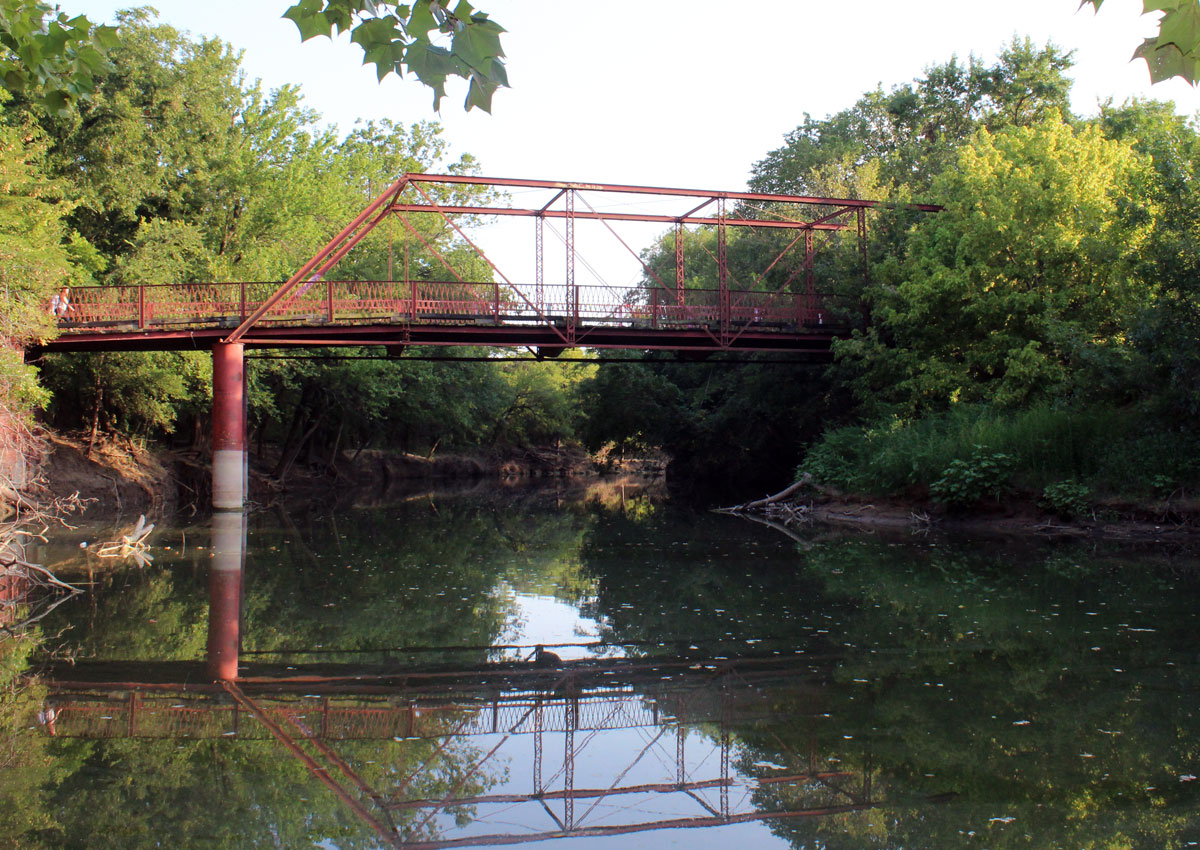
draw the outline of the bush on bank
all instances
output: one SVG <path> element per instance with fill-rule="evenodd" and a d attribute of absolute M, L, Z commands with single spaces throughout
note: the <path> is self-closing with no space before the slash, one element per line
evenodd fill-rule
<path fill-rule="evenodd" d="M 1200 438 L 1197 434 L 1147 426 L 1147 416 L 1135 409 L 1094 408 L 1075 410 L 1044 405 L 1021 411 L 1000 411 L 985 405 L 956 407 L 943 414 L 831 430 L 809 449 L 796 474 L 810 473 L 817 482 L 851 495 L 933 497 L 948 504 L 964 505 L 1013 491 L 1042 497 L 1058 510 L 1078 510 L 1079 493 L 1099 498 L 1157 499 L 1186 494 L 1200 483 Z"/>

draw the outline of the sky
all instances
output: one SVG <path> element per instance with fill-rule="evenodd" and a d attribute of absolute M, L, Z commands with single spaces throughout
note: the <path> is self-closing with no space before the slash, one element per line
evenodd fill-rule
<path fill-rule="evenodd" d="M 1138 96 L 1173 101 L 1183 114 L 1200 112 L 1200 93 L 1178 79 L 1151 87 L 1145 62 L 1128 60 L 1143 38 L 1155 32 L 1155 16 L 1142 16 L 1142 0 L 1106 0 L 1098 14 L 1074 0 L 847 0 L 837 3 L 813 0 L 602 0 L 475 0 L 475 5 L 509 30 L 503 39 L 511 88 L 496 93 L 492 114 L 462 109 L 463 89 L 452 89 L 436 115 L 430 92 L 415 82 L 390 77 L 381 84 L 348 38 L 301 41 L 293 22 L 280 18 L 291 0 L 159 0 L 160 20 L 197 36 L 216 36 L 243 52 L 243 68 L 268 89 L 291 83 L 301 88 L 307 105 L 346 132 L 359 120 L 440 121 L 453 154 L 471 153 L 487 176 L 727 190 L 743 189 L 755 162 L 780 145 L 807 113 L 819 118 L 851 106 L 864 92 L 881 85 L 885 90 L 920 76 L 926 67 L 973 54 L 988 63 L 1016 36 L 1074 51 L 1073 109 L 1080 114 L 1094 114 L 1100 101 Z M 131 5 L 100 0 L 61 0 L 64 12 L 87 14 L 93 21 L 112 22 L 115 10 Z"/>

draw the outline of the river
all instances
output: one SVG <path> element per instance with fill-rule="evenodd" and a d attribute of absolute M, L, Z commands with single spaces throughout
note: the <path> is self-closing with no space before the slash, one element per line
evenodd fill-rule
<path fill-rule="evenodd" d="M 147 563 L 96 555 L 117 530 L 86 524 L 31 553 L 84 590 L 46 613 L 27 662 L 37 681 L 5 701 L 0 848 L 424 848 L 549 843 L 574 848 L 1174 848 L 1200 845 L 1200 628 L 1200 563 L 1186 548 L 1024 540 L 954 540 L 927 533 L 869 534 L 811 526 L 791 536 L 743 519 L 688 509 L 633 486 L 551 489 L 430 493 L 403 503 L 330 513 L 270 511 L 154 529 Z"/>

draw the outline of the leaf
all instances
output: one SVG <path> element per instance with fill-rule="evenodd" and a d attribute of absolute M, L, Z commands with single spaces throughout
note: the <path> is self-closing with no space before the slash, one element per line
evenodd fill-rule
<path fill-rule="evenodd" d="M 299 30 L 302 42 L 317 36 L 329 36 L 331 27 L 330 23 L 322 12 L 314 11 L 314 7 L 320 8 L 320 0 L 303 0 L 303 2 L 290 8 L 284 13 L 283 17 L 293 21 Z"/>
<path fill-rule="evenodd" d="M 1185 54 L 1192 54 L 1200 42 L 1200 3 L 1191 2 L 1186 7 L 1166 14 L 1161 21 L 1159 36 L 1156 40 L 1159 45 L 1170 43 L 1175 45 Z"/>
<path fill-rule="evenodd" d="M 1160 47 L 1155 39 L 1146 39 L 1134 53 L 1132 58 L 1143 58 L 1147 63 L 1152 83 L 1158 83 L 1176 76 L 1181 77 L 1194 85 L 1200 77 L 1200 65 L 1195 58 L 1186 56 L 1175 44 L 1166 44 Z"/>
<path fill-rule="evenodd" d="M 418 0 L 412 7 L 411 15 L 404 24 L 408 35 L 412 38 L 426 37 L 429 31 L 438 29 L 439 25 L 430 7 L 428 0 Z"/>
<path fill-rule="evenodd" d="M 477 106 L 490 115 L 492 97 L 499 86 L 496 81 L 488 77 L 472 73 L 469 79 L 468 92 L 463 106 L 468 111 Z"/>
<path fill-rule="evenodd" d="M 503 55 L 498 34 L 481 25 L 472 23 L 464 27 L 453 36 L 451 51 L 480 73 L 490 76 L 491 59 Z"/>

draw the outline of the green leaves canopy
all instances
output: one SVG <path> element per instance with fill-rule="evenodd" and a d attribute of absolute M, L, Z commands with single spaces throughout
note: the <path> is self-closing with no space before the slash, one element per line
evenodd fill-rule
<path fill-rule="evenodd" d="M 1178 76 L 1195 85 L 1200 79 L 1200 4 L 1195 0 L 1143 0 L 1144 14 L 1162 12 L 1159 34 L 1144 41 L 1135 51 L 1132 58 L 1146 60 L 1153 84 Z M 1081 7 L 1090 3 L 1097 11 L 1101 6 L 1104 0 L 1081 0 Z"/>
<path fill-rule="evenodd" d="M 411 4 L 376 3 L 372 0 L 300 0 L 283 15 L 295 23 L 303 41 L 321 35 L 328 36 L 350 31 L 352 41 L 364 50 L 364 64 L 374 64 L 380 81 L 392 72 L 403 78 L 405 70 L 434 92 L 434 110 L 439 109 L 448 77 L 457 76 L 469 82 L 464 109 L 478 107 L 490 113 L 492 96 L 500 86 L 509 86 L 499 36 L 505 29 L 463 0 L 418 0 Z"/>
<path fill-rule="evenodd" d="M 935 180 L 935 192 L 947 209 L 912 229 L 907 259 L 883 265 L 881 280 L 874 293 L 876 325 L 838 349 L 866 367 L 868 378 L 859 388 L 906 404 L 911 410 L 936 409 L 953 402 L 986 401 L 1010 407 L 1048 398 L 1061 398 L 1111 385 L 1132 349 L 1126 335 L 1140 284 L 1132 273 L 1132 257 L 1147 234 L 1134 216 L 1123 212 L 1145 167 L 1128 146 L 1105 139 L 1097 127 L 1076 131 L 1060 120 L 990 134 L 984 129 L 959 154 L 957 165 Z"/>
<path fill-rule="evenodd" d="M 108 69 L 107 51 L 118 43 L 115 27 L 93 25 L 84 15 L 69 17 L 50 4 L 28 0 L 0 0 L 0 86 L 11 92 L 24 95 L 52 113 L 66 114 L 74 104 L 91 97 L 96 85 L 96 77 Z"/>

